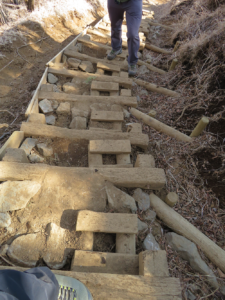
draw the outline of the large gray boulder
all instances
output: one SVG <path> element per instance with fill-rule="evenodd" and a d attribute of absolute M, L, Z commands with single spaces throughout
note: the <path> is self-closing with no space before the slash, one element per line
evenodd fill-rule
<path fill-rule="evenodd" d="M 166 238 L 168 243 L 171 247 L 173 250 L 177 251 L 180 257 L 185 260 L 189 262 L 192 269 L 201 274 L 205 275 L 210 285 L 216 289 L 219 287 L 217 280 L 213 272 L 201 258 L 198 252 L 196 245 L 192 242 L 184 237 L 172 232 L 166 234 Z"/>

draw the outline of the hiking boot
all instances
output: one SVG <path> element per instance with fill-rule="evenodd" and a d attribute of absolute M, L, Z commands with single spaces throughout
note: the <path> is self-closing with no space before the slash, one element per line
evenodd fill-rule
<path fill-rule="evenodd" d="M 135 76 L 137 73 L 137 65 L 136 64 L 132 65 L 129 65 L 128 63 L 128 74 L 131 76 Z"/>
<path fill-rule="evenodd" d="M 122 53 L 122 48 L 116 51 L 112 49 L 111 52 L 107 55 L 107 59 L 110 60 L 112 60 L 116 58 L 116 56 Z"/>

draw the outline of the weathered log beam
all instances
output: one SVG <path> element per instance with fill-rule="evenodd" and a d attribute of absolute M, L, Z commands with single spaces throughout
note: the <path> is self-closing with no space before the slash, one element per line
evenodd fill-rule
<path fill-rule="evenodd" d="M 179 214 L 170 207 L 154 194 L 150 194 L 150 200 L 151 206 L 154 210 L 159 218 L 170 228 L 174 230 L 178 234 L 182 235 L 193 242 L 199 246 L 199 247 L 210 260 L 225 273 L 225 251 L 218 246 L 214 242 L 201 232 L 194 226 L 185 219 Z"/>

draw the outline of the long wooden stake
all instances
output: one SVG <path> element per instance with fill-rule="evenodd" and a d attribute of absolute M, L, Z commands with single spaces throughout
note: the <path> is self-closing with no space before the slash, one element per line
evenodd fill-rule
<path fill-rule="evenodd" d="M 178 64 L 178 60 L 176 59 L 175 58 L 172 62 L 170 67 L 169 70 L 170 71 L 174 70 L 177 64 Z"/>
<path fill-rule="evenodd" d="M 158 47 L 151 44 L 146 43 L 145 45 L 145 49 L 146 48 L 155 52 L 159 53 L 168 54 L 172 54 L 172 52 L 170 51 L 168 51 L 164 49 Z"/>
<path fill-rule="evenodd" d="M 159 217 L 168 227 L 172 229 L 179 234 L 182 235 L 196 244 L 197 244 L 207 257 L 218 267 L 225 273 L 225 251 L 223 250 L 194 226 L 185 219 L 155 195 L 151 193 L 150 200 L 151 206 Z"/>
<path fill-rule="evenodd" d="M 209 121 L 210 120 L 206 117 L 202 117 L 202 118 L 199 122 L 195 128 L 192 132 L 190 136 L 192 137 L 196 137 L 200 135 L 206 127 L 208 125 Z"/>
<path fill-rule="evenodd" d="M 132 115 L 133 115 L 140 120 L 141 120 L 146 124 L 153 128 L 170 136 L 184 142 L 191 142 L 192 140 L 192 138 L 182 133 L 171 127 L 166 125 L 155 119 L 141 112 L 134 108 L 131 108 L 130 111 Z"/>
<path fill-rule="evenodd" d="M 180 95 L 180 94 L 174 91 L 161 87 L 160 87 L 156 85 L 142 80 L 136 79 L 134 77 L 133 81 L 139 85 L 145 87 L 146 89 L 151 91 L 154 92 L 166 95 L 172 97 L 179 97 Z"/>

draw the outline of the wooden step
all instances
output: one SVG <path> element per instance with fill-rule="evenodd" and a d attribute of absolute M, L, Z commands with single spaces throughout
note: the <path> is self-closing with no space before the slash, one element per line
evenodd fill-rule
<path fill-rule="evenodd" d="M 124 117 L 123 112 L 111 111 L 92 111 L 91 116 L 91 120 L 96 121 L 113 122 L 122 121 L 120 122 L 124 121 Z"/>
<path fill-rule="evenodd" d="M 108 71 L 116 72 L 120 72 L 120 67 L 115 65 L 108 64 L 106 63 L 98 62 L 97 64 L 97 68 Z"/>
<path fill-rule="evenodd" d="M 56 75 L 64 76 L 73 78 L 76 77 L 80 78 L 81 79 L 94 79 L 95 81 L 114 82 L 119 83 L 119 85 L 124 87 L 127 88 L 131 88 L 133 80 L 129 78 L 125 78 L 116 76 L 112 76 L 102 75 L 84 72 L 77 71 L 64 69 L 62 68 L 54 67 L 50 67 L 52 68 L 48 68 L 48 72 L 53 74 Z"/>
<path fill-rule="evenodd" d="M 145 149 L 148 145 L 148 136 L 144 134 L 135 133 L 129 132 L 130 133 L 112 131 L 108 130 L 109 131 L 103 130 L 78 130 L 74 129 L 62 128 L 55 126 L 51 126 L 43 124 L 39 124 L 37 127 L 35 123 L 23 122 L 21 126 L 21 131 L 25 131 L 24 132 L 25 137 L 36 136 L 40 136 L 54 138 L 65 138 L 73 140 L 79 139 L 90 140 L 94 140 L 92 139 L 98 140 L 102 139 L 115 140 L 129 140 L 132 145 L 136 145 L 140 147 Z"/>
<path fill-rule="evenodd" d="M 108 213 L 102 213 L 85 210 L 78 212 L 76 228 L 77 231 L 89 231 L 93 232 L 112 233 L 119 233 L 136 234 L 138 231 L 138 223 L 137 214 Z"/>
<path fill-rule="evenodd" d="M 119 91 L 119 85 L 118 83 L 110 82 L 112 83 L 108 82 L 105 82 L 93 81 L 91 85 L 91 90 L 103 91 L 114 92 Z"/>
<path fill-rule="evenodd" d="M 89 149 L 90 153 L 97 154 L 120 154 L 131 153 L 131 145 L 129 140 L 113 140 L 115 141 L 109 140 L 91 140 L 89 145 Z"/>
<path fill-rule="evenodd" d="M 112 274 L 94 273 L 74 272 L 68 271 L 52 270 L 53 273 L 59 275 L 68 276 L 80 281 L 89 289 L 92 295 L 94 300 L 164 300 L 182 300 L 181 291 L 181 287 L 179 278 L 167 277 L 158 277 L 142 276 L 130 275 Z M 24 272 L 27 268 L 3 266 L 0 266 L 0 270 L 4 270 L 8 269 L 13 270 Z"/>
<path fill-rule="evenodd" d="M 114 253 L 97 252 L 83 251 L 75 250 L 74 257 L 71 266 L 71 271 L 82 272 L 101 273 L 118 274 L 122 274 L 139 275 L 139 259 L 138 255 Z"/>
<path fill-rule="evenodd" d="M 134 234 L 125 234 L 117 233 L 116 236 L 116 252 L 119 253 L 127 254 L 131 254 L 135 255 L 136 253 L 136 235 Z"/>
<path fill-rule="evenodd" d="M 160 251 L 145 251 L 140 253 L 139 256 L 139 275 L 148 276 L 169 276 L 169 272 L 167 260 L 166 251 L 162 250 L 158 250 Z"/>
<path fill-rule="evenodd" d="M 102 97 L 97 96 L 79 95 L 75 95 L 64 93 L 52 92 L 48 92 L 40 91 L 38 95 L 38 99 L 40 100 L 44 99 L 71 102 L 76 102 L 85 103 L 90 106 L 92 104 L 97 103 L 118 104 L 123 106 L 125 105 L 126 106 L 137 107 L 137 98 L 135 97 L 123 96 L 117 97 L 119 96 L 114 97 L 110 96 L 100 96 Z"/>
<path fill-rule="evenodd" d="M 99 176 L 100 178 L 111 182 L 115 185 L 119 187 L 138 188 L 158 190 L 164 187 L 166 182 L 165 174 L 163 169 L 149 168 L 121 168 L 117 169 L 113 168 L 105 168 L 99 169 L 96 173 L 96 169 L 92 168 L 72 167 L 63 167 L 51 166 L 44 164 L 38 164 L 16 163 L 6 162 L 0 161 L 0 181 L 15 180 L 34 180 L 39 181 L 45 176 L 47 172 L 53 171 L 57 173 L 62 175 L 56 175 L 63 177 L 63 172 L 66 172 L 69 176 L 73 177 L 75 182 L 79 177 L 84 177 L 88 178 L 94 174 L 97 178 Z"/>

